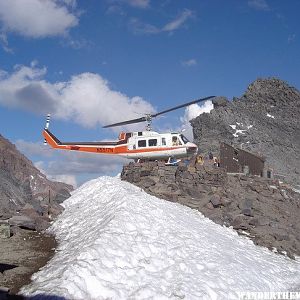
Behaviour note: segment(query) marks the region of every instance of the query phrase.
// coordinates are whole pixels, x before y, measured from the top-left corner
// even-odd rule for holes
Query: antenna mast
[[[150,114],[146,114],[145,119],[147,123],[146,127],[146,131],[151,131],[152,129],[151,125],[152,123],[152,115]]]

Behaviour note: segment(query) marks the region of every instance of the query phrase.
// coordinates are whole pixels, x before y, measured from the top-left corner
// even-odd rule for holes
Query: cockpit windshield
[[[182,133],[180,136],[184,144],[188,143],[189,141]]]

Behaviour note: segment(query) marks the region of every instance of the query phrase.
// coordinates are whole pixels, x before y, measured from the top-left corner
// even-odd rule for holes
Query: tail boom
[[[47,129],[43,129],[43,135],[48,144],[53,148],[56,149],[86,152],[94,153],[111,154],[119,154],[124,151],[124,145],[117,147],[117,142],[92,142],[66,143],[62,142]]]

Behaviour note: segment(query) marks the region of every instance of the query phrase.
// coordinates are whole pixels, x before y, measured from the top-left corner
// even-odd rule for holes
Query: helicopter
[[[200,102],[206,101],[215,97],[214,95],[207,97],[191,101],[165,110],[154,114],[147,114],[142,117],[103,126],[103,128],[108,128],[125,125],[143,122],[146,122],[146,127],[144,131],[132,132],[122,132],[120,133],[117,141],[80,142],[61,142],[49,129],[50,119],[50,115],[47,116],[46,125],[43,131],[44,140],[44,144],[49,144],[52,148],[57,149],[113,155],[116,155],[137,161],[143,161],[164,160],[169,163],[173,160],[189,158],[197,154],[198,149],[197,145],[189,141],[183,134],[178,132],[160,133],[153,131],[151,126],[153,118],[166,113],[194,104]]]

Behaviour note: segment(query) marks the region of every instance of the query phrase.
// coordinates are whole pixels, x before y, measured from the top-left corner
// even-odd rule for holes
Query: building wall
[[[221,143],[220,148],[220,166],[226,169],[227,173],[243,173],[245,165],[249,167],[249,173],[252,175],[256,175],[263,176],[264,162],[265,162],[264,158],[258,156],[247,151],[237,148],[231,146],[225,143]]]

